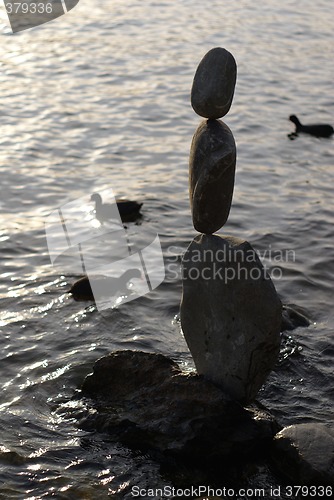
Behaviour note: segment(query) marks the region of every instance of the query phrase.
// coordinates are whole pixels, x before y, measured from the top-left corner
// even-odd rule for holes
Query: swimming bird
[[[121,296],[130,292],[129,285],[134,278],[141,278],[142,275],[139,269],[134,268],[126,271],[118,278],[114,277],[101,276],[89,279],[87,275],[81,278],[72,285],[68,293],[71,293],[75,301],[95,301],[91,283],[93,284],[93,288],[98,291],[99,296],[108,297],[108,296],[113,297],[116,295]]]
[[[302,125],[296,115],[290,115],[289,120],[293,122],[296,126],[295,134],[298,134],[300,132],[309,134],[317,137],[321,137],[328,138],[333,134],[334,130],[332,126],[327,124],[318,124]]]
[[[116,201],[117,206],[122,222],[135,222],[140,216],[141,218],[140,210],[143,204],[138,202],[124,199],[120,199]],[[95,202],[95,207],[96,217],[101,223],[107,220],[117,217],[117,212],[115,215],[115,204],[103,203],[101,195],[97,193],[92,194],[90,201]]]

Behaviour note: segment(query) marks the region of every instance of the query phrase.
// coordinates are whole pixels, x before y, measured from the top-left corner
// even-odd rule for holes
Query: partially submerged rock
[[[307,327],[311,324],[311,320],[308,316],[307,311],[301,307],[294,304],[284,304],[282,310],[282,318],[281,331],[290,331],[295,329],[299,327]]]
[[[183,292],[180,317],[183,332],[198,372],[218,385],[234,399],[244,403],[254,400],[258,392],[278,359],[280,340],[281,314],[281,303],[274,286],[252,246],[246,241],[234,237],[218,235],[199,235],[192,242],[183,257]]]
[[[134,448],[157,451],[164,454],[189,460],[204,460],[207,464],[219,460],[223,461],[238,460],[267,451],[273,437],[278,430],[277,422],[266,411],[256,406],[245,408],[227,398],[221,389],[196,374],[184,374],[176,363],[162,355],[135,351],[117,351],[100,359],[95,363],[93,373],[86,377],[82,389],[83,395],[92,398],[96,412],[91,413],[80,422],[84,429],[108,432],[122,443]]]
[[[334,430],[323,424],[317,423],[300,424],[292,425],[283,429],[275,436],[273,450],[273,458],[278,469],[287,477],[291,480],[291,484],[311,485],[334,486]]]

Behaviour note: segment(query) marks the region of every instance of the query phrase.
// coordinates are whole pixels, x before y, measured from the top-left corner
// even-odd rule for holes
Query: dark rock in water
[[[292,425],[283,429],[275,436],[273,450],[273,458],[278,469],[287,477],[291,480],[291,484],[308,485],[320,485],[324,486],[329,485],[334,486],[334,430],[323,424],[317,423],[308,423]]]
[[[234,237],[221,235],[199,235],[191,243],[183,257],[183,292],[180,313],[182,329],[189,348],[191,352],[198,372],[220,386],[230,397],[243,403],[253,401],[278,359],[280,343],[281,311],[281,303],[271,279],[267,274],[256,252],[248,242]]]
[[[233,195],[236,161],[236,148],[233,135],[228,126],[221,121],[215,120],[201,122],[194,135],[191,147],[189,163],[189,192],[194,228],[201,233],[211,234],[220,229],[226,222],[229,214]]]
[[[133,278],[143,278],[139,269],[134,268],[126,270],[120,277],[101,276],[91,277],[85,276],[73,283],[69,291],[69,292],[76,301],[94,301],[95,299],[93,291],[94,289],[98,298],[124,294],[128,294],[129,290],[128,286]]]
[[[237,74],[237,68],[235,60],[232,54],[225,49],[219,47],[210,50],[203,58],[199,64],[195,75],[191,92],[191,103],[194,110],[200,116],[211,119],[221,118],[227,114],[231,106],[233,98]]]
[[[282,310],[282,318],[281,331],[290,331],[295,329],[299,327],[307,327],[311,324],[311,320],[307,316],[307,312],[301,307],[294,304],[284,304]]]
[[[69,293],[73,296],[74,300],[79,301],[93,301],[95,300],[89,278],[86,276],[84,276],[72,284],[70,290],[67,292]],[[104,280],[104,276],[97,279],[99,279]]]
[[[249,408],[244,408],[237,403],[227,399],[222,390],[198,375],[192,374],[184,374],[176,363],[162,355],[135,351],[118,351],[101,358],[95,363],[93,374],[87,376],[82,387],[83,395],[93,399],[96,412],[81,421],[81,427],[87,430],[94,430],[108,432],[125,445],[144,450],[154,450],[165,455],[186,460],[203,460],[208,464],[217,460],[237,460],[268,451],[268,446],[278,429],[276,422],[266,411],[255,405]]]
[[[4,464],[14,466],[19,466],[27,462],[29,459],[22,454],[20,454],[16,451],[12,451],[3,446],[0,449],[0,464]]]

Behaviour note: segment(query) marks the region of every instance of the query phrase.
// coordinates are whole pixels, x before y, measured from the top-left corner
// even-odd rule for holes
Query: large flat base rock
[[[87,430],[96,430],[110,433],[120,442],[130,447],[145,450],[155,450],[171,456],[189,460],[199,460],[208,464],[219,461],[240,460],[267,452],[273,437],[279,429],[277,424],[270,414],[256,405],[246,408],[235,402],[228,399],[221,389],[197,374],[184,374],[176,363],[165,356],[136,351],[116,351],[100,359],[95,363],[93,373],[85,378],[82,389],[83,395],[90,398],[95,412],[90,412],[81,422],[80,426]]]

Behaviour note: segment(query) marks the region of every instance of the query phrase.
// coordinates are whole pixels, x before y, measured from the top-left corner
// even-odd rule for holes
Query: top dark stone
[[[225,49],[219,47],[210,50],[203,58],[198,67],[195,75],[191,92],[191,103],[194,110],[200,116],[211,119],[217,119],[225,116],[228,112],[231,106],[233,98],[237,74],[237,68],[235,60],[232,54]]]

